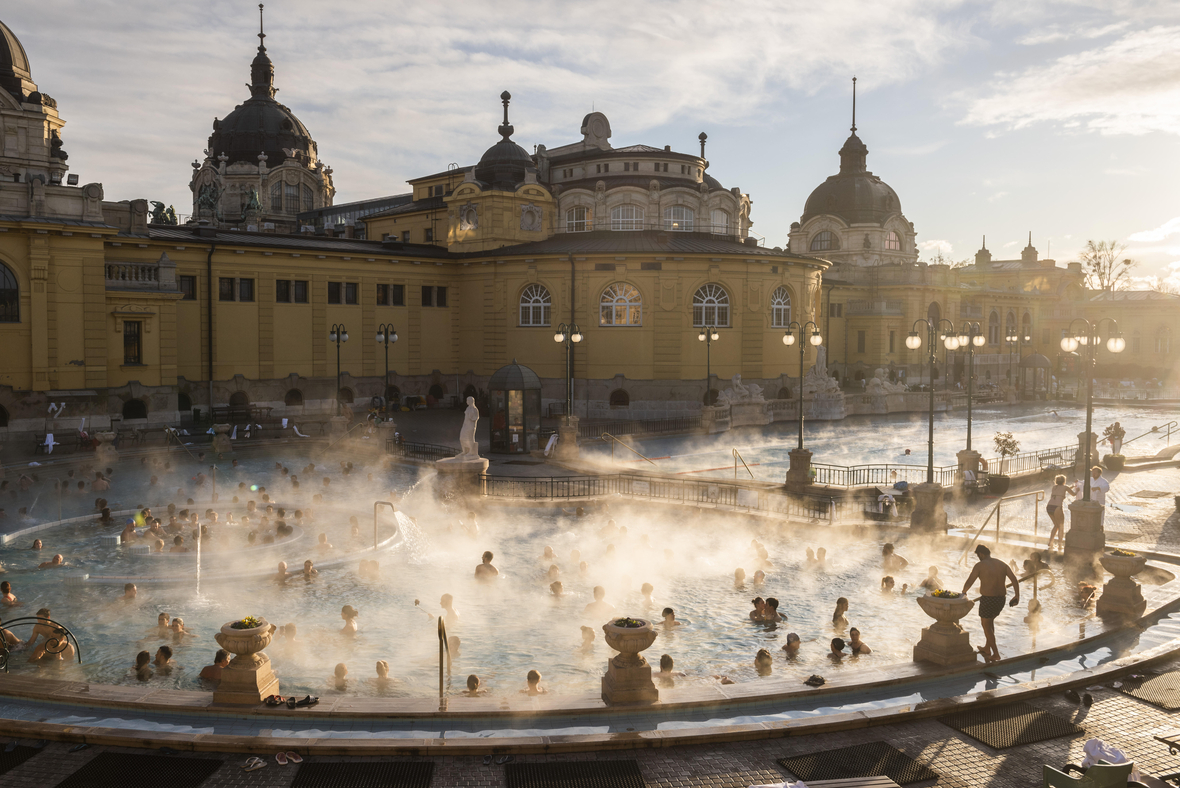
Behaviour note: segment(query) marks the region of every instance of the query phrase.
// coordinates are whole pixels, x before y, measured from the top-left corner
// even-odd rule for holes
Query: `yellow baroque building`
[[[106,201],[101,183],[78,185],[68,171],[56,103],[36,88],[25,52],[14,34],[0,23],[0,433],[8,435],[178,423],[194,409],[253,404],[278,417],[332,411],[337,397],[364,402],[375,396],[424,395],[443,403],[482,391],[494,370],[517,359],[540,374],[546,411],[565,405],[566,350],[553,337],[563,324],[577,324],[585,338],[572,352],[573,408],[583,418],[656,418],[696,414],[708,395],[737,373],[781,398],[798,389],[799,354],[782,340],[791,321],[816,321],[824,332],[829,370],[851,382],[882,369],[897,377],[930,379],[930,371],[904,341],[915,318],[929,315],[982,321],[996,356],[1008,349],[994,341],[1014,325],[1029,328],[1033,350],[1048,354],[1070,318],[1094,309],[1122,309],[1131,346],[1150,369],[1172,366],[1171,336],[1179,312],[1170,301],[1150,310],[1120,294],[1088,294],[1075,264],[1062,268],[1027,253],[1020,261],[993,261],[982,251],[973,267],[953,268],[917,262],[914,231],[895,193],[865,168],[867,149],[854,132],[841,152],[841,171],[813,193],[786,249],[768,248],[751,233],[751,198],[710,175],[703,133],[698,154],[644,145],[612,147],[610,122],[599,112],[584,117],[579,141],[529,153],[514,142],[506,92],[498,140],[473,164],[414,179],[409,193],[334,207],[331,171],[318,160],[318,145],[290,109],[274,101],[273,66],[263,45],[251,65],[251,98],[215,125],[204,161],[193,162],[193,219],[182,225],[144,200]],[[979,376],[999,375],[1002,362],[980,358]],[[381,329],[396,330],[397,343],[378,344]],[[333,327],[347,330],[348,342],[330,341]],[[717,341],[699,342],[705,327],[717,329]]]

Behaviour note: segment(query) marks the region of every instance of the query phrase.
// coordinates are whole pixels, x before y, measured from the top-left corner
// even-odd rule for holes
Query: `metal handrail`
[[[958,562],[960,564],[964,564],[967,556],[989,523],[994,513],[996,516],[996,543],[998,547],[1000,539],[1000,511],[1002,502],[1031,496],[1035,496],[1038,503],[1044,500],[1044,490],[1038,490],[1011,496],[1001,497],[989,513],[971,541],[965,549]],[[1039,519],[1039,508],[1034,508],[1034,542],[1037,534]]]
[[[439,615],[437,627],[439,642],[439,711],[446,711],[446,702],[444,694],[444,651],[449,655],[449,645],[447,638],[444,616]]]
[[[0,627],[0,631],[9,629],[14,626],[37,625],[47,624],[53,627],[54,637],[46,639],[45,652],[49,654],[61,654],[72,639],[78,663],[82,665],[81,650],[76,637],[67,627],[47,617],[33,616],[28,616],[9,620]],[[9,672],[9,661],[11,653],[6,640],[0,636],[0,667],[5,673]]]
[[[1167,429],[1166,435],[1168,444],[1170,447],[1170,434],[1173,428],[1177,426],[1177,421],[1173,420],[1163,425],[1153,426],[1149,431],[1129,440],[1123,442],[1122,445],[1124,447],[1137,440],[1148,435],[1156,434],[1163,429]]]
[[[320,455],[321,458],[325,456],[336,444],[348,437],[351,432],[359,427],[366,426],[370,422],[366,419],[358,420],[356,424],[349,428],[339,437],[334,441],[332,441],[325,447]]]
[[[611,444],[612,450],[612,461],[613,463],[615,458],[614,451],[615,443],[619,444],[631,451],[644,460],[655,466],[656,463],[616,437],[608,433],[603,433],[598,439],[603,440],[610,439],[615,442]]]
[[[737,462],[740,460],[742,464],[746,469],[752,479],[756,478],[752,472],[736,447],[731,450],[734,458],[734,477],[736,481],[738,475],[737,470]]]
[[[384,505],[389,507],[396,515],[397,509],[395,505],[391,502],[385,501],[374,501],[373,522],[373,528],[374,550],[376,550],[378,546],[378,510],[380,506]]]

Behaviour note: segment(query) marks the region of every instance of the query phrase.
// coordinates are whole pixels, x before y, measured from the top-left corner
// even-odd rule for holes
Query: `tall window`
[[[342,285],[338,282],[327,282],[327,303],[332,304],[338,304],[342,303]]]
[[[303,211],[310,211],[314,209],[314,196],[313,191],[308,185],[303,185],[302,189],[303,201]]]
[[[835,235],[829,231],[825,230],[816,234],[812,239],[810,245],[810,251],[827,251],[839,249],[839,242]]]
[[[282,189],[283,185],[280,181],[272,185],[270,202],[272,211],[277,212],[282,212]]]
[[[888,353],[895,353],[895,331],[891,330],[889,332],[889,342],[888,346],[889,348]]]
[[[791,323],[791,302],[790,295],[786,288],[780,286],[774,292],[771,298],[772,316],[772,326],[778,328],[785,328]]]
[[[291,300],[291,280],[276,280],[276,302],[285,303],[289,303]]]
[[[287,214],[296,214],[299,210],[299,190],[297,184],[284,184],[284,197]]]
[[[857,333],[857,352],[862,354],[866,352],[866,331],[860,329]]]
[[[523,292],[520,299],[520,326],[549,326],[551,318],[551,296],[548,290],[542,286],[535,284],[531,284]]]
[[[566,232],[583,232],[588,230],[588,209],[584,207],[574,207],[566,210]]]
[[[640,292],[634,286],[624,283],[615,283],[604,290],[600,300],[600,326],[638,326],[642,324],[641,309],[642,305]]]
[[[0,322],[19,322],[19,292],[16,278],[12,271],[0,262]]]
[[[687,206],[677,205],[664,209],[665,228],[670,230],[690,232],[694,230],[695,212]]]
[[[196,277],[189,275],[182,275],[178,277],[179,288],[182,294],[182,300],[196,300]]]
[[[902,247],[900,238],[895,232],[891,231],[887,233],[885,241],[885,250],[900,251]]]
[[[712,326],[729,327],[729,295],[720,285],[707,284],[698,289],[693,298],[693,323],[695,327]]]
[[[344,288],[344,300],[346,304],[352,304],[354,305],[359,303],[359,285],[356,283],[345,283]]]
[[[643,229],[644,211],[640,206],[625,205],[611,209],[611,229],[615,231],[630,231]]]
[[[142,365],[142,321],[124,321],[124,365]]]
[[[250,302],[254,301],[254,279],[238,279],[238,284],[239,296],[238,300],[242,302]]]
[[[234,301],[234,278],[219,278],[219,301]]]
[[[1170,345],[1170,330],[1165,328],[1160,330],[1155,338],[1156,354],[1165,355],[1169,354],[1171,350]]]
[[[992,311],[989,318],[988,335],[989,344],[996,345],[1000,343],[1000,320],[997,312]]]
[[[713,210],[711,214],[712,232],[716,234],[729,234],[729,214],[723,210]]]

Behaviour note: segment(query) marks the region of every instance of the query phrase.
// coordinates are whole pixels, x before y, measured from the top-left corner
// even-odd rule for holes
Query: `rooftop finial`
[[[260,42],[259,48],[261,51],[265,51],[264,40],[265,36],[263,22],[263,10],[264,6],[261,2],[259,5],[260,21],[260,31],[258,35]]]
[[[506,142],[515,130],[509,122],[508,107],[511,99],[511,95],[508,91],[504,91],[500,96],[504,109],[504,115],[503,122],[498,130]]]
[[[701,132],[698,138],[700,142],[701,158],[704,159],[705,157],[705,147],[707,138],[707,134],[705,132]]]
[[[1029,231],[1029,237],[1028,246],[1032,247],[1031,246],[1031,231]]]
[[[853,88],[852,117],[852,124],[851,128],[852,134],[856,132],[855,114],[856,112],[856,85],[857,79],[855,76],[852,78]]]

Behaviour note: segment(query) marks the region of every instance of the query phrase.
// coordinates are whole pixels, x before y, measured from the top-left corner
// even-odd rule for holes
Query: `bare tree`
[[[1180,286],[1174,281],[1170,279],[1162,279],[1156,275],[1148,278],[1147,284],[1151,290],[1160,293],[1172,295],[1180,295]]]
[[[1086,286],[1092,290],[1109,291],[1125,289],[1130,285],[1131,278],[1130,271],[1138,262],[1129,258],[1121,258],[1127,246],[1110,240],[1096,242],[1089,240],[1079,259],[1086,277]]]

